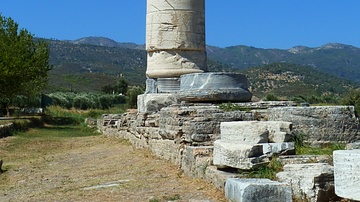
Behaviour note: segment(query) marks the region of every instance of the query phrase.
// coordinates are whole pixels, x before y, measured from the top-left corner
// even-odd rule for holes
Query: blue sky
[[[206,0],[206,44],[222,47],[226,47],[234,45],[244,45],[262,48],[277,48],[286,49],[299,45],[314,47],[336,42],[360,47],[360,0],[222,0]],[[140,44],[145,44],[146,0],[21,0],[0,0],[0,13],[4,16],[13,18],[22,27],[39,37],[72,40],[88,36],[101,36],[110,38],[120,42],[132,42]]]

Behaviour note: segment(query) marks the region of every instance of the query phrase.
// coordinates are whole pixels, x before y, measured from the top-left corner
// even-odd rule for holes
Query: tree
[[[360,112],[360,88],[358,89],[353,89],[348,92],[343,96],[342,100],[342,104],[347,105],[352,105],[354,106],[358,116]]]
[[[128,88],[128,83],[124,77],[125,76],[120,76],[120,77],[115,88],[117,89],[115,90],[119,93],[124,94],[127,92]]]
[[[23,95],[30,96],[39,93],[45,86],[48,80],[48,76],[47,72],[51,69],[49,62],[49,44],[43,40],[34,40],[33,35],[25,29],[19,29],[18,23],[16,23],[13,19],[4,17],[0,13],[0,100],[8,104],[17,95]]]
[[[129,108],[136,108],[137,106],[137,99],[138,95],[143,94],[144,92],[144,88],[137,86],[132,86],[127,92],[127,104]]]

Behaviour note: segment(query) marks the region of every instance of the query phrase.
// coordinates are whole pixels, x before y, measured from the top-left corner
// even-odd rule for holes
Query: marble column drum
[[[147,69],[146,74],[148,78],[170,78],[179,77],[184,74],[205,72],[207,68],[206,59],[205,28],[205,0],[147,0],[146,35],[147,65]]]

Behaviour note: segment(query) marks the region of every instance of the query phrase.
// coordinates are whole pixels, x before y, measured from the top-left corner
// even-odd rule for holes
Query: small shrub
[[[252,171],[248,173],[244,173],[246,174],[246,177],[255,178],[265,178],[269,179],[274,180],[276,179],[276,175],[277,173],[282,171],[283,170],[283,166],[281,162],[279,161],[277,157],[272,157],[272,158],[268,165],[259,167],[259,168]]]
[[[280,100],[276,95],[272,94],[268,94],[267,96],[266,94],[265,100],[268,101],[279,101]]]
[[[354,106],[358,116],[360,112],[360,89],[354,89],[356,90],[351,90],[344,96],[342,100],[342,104],[346,105],[350,105]]]
[[[176,194],[172,196],[168,196],[162,197],[165,199],[163,200],[169,201],[173,201],[180,200],[180,198],[181,198],[179,194]]]

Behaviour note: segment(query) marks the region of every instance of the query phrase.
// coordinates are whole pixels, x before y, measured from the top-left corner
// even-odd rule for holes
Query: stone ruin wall
[[[247,109],[252,107],[252,111],[224,111],[217,106],[212,104],[189,104],[183,105],[177,104],[167,107],[162,108],[159,112],[147,113],[128,112],[123,114],[115,115],[105,115],[97,121],[98,129],[105,135],[128,139],[136,148],[145,148],[151,150],[156,156],[170,161],[176,165],[188,175],[193,177],[202,178],[212,183],[219,189],[224,189],[224,185],[227,178],[235,177],[237,175],[219,170],[212,164],[213,160],[213,144],[220,136],[220,122],[245,121],[259,121],[276,120],[289,121],[293,122],[294,136],[296,132],[307,133],[305,141],[318,143],[329,142],[354,142],[360,140],[359,125],[358,118],[355,117],[354,108],[350,106],[312,107],[294,107],[294,103],[288,102],[262,102],[258,103],[243,103],[238,105]]]

